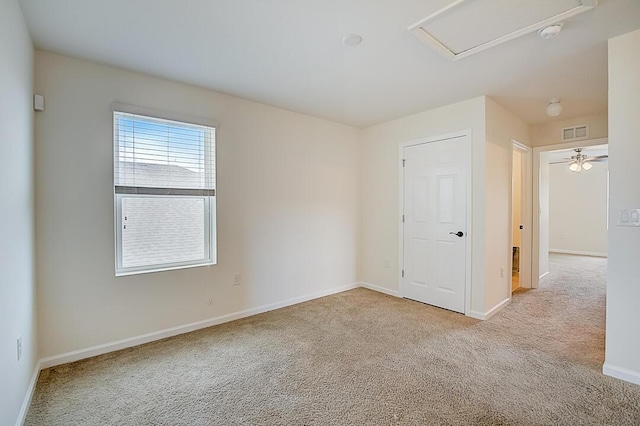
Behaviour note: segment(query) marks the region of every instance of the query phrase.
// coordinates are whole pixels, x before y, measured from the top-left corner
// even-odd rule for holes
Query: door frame
[[[473,196],[472,179],[473,164],[472,157],[473,152],[472,145],[472,133],[471,129],[463,130],[399,143],[399,201],[398,220],[399,240],[398,279],[399,297],[404,298],[404,223],[403,219],[404,211],[404,149],[407,147],[463,137],[467,147],[466,152],[466,162],[465,166],[466,176],[466,223],[465,270],[464,315],[467,315],[471,310],[471,270],[472,263],[471,254],[473,233],[472,230],[472,194]]]
[[[533,148],[533,184],[532,205],[533,211],[538,213],[534,215],[531,250],[531,288],[535,289],[539,287],[539,282],[542,277],[539,272],[540,264],[539,252],[540,248],[540,182],[541,178],[540,159],[540,153],[545,152],[575,148],[608,144],[608,137],[593,139],[586,139],[582,140],[543,146]]]
[[[532,278],[532,232],[533,228],[532,224],[533,220],[532,193],[532,149],[512,138],[512,165],[513,163],[513,151],[517,150],[522,154],[521,166],[521,223],[524,229],[521,235],[520,260],[520,288],[531,288]],[[511,247],[513,240],[513,200],[512,198],[511,209],[511,227],[510,235]],[[511,297],[512,275],[508,281],[510,298]],[[511,185],[511,192],[513,195],[513,176],[512,174]],[[510,266],[513,267],[511,260]]]

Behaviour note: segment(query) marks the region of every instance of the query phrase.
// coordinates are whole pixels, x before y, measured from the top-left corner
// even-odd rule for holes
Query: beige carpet
[[[604,284],[606,260],[562,255],[552,258],[552,272],[537,291],[516,291],[512,303],[490,321],[481,322],[447,311],[363,289],[358,289],[215,327],[43,371],[25,424],[30,425],[453,425],[577,425],[581,424],[640,425],[640,387],[601,375],[604,347]]]

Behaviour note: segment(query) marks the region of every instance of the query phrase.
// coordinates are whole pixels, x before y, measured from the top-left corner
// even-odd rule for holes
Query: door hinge
[[[405,216],[403,213],[402,217],[402,221],[404,224],[405,220]]]
[[[404,277],[404,270],[402,270],[402,277]]]
[[[402,167],[406,167],[405,166],[406,159],[403,159],[402,162]]]

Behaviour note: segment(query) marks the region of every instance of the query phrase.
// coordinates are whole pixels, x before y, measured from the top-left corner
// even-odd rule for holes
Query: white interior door
[[[465,303],[466,257],[467,232],[466,228],[467,200],[467,136],[460,137],[404,147],[404,176],[403,277],[403,297],[408,298],[454,311],[464,313]]]

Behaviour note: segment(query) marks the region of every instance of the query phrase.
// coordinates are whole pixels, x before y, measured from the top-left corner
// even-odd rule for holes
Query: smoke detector
[[[544,39],[549,39],[557,37],[560,33],[563,27],[563,23],[556,23],[558,24],[551,25],[543,28],[539,30],[539,35]]]
[[[362,37],[358,34],[353,33],[347,35],[342,38],[342,43],[346,46],[350,47],[354,47],[358,45],[363,41]]]

